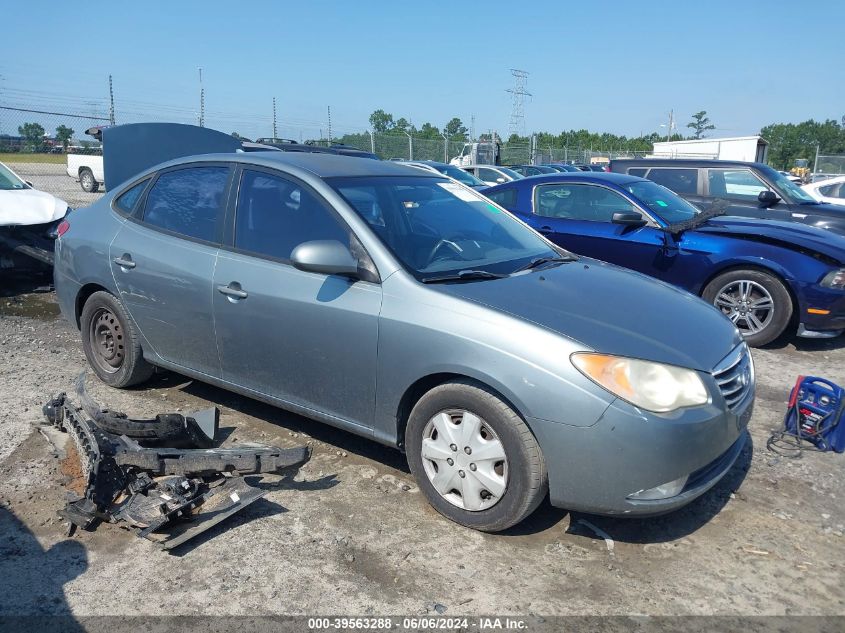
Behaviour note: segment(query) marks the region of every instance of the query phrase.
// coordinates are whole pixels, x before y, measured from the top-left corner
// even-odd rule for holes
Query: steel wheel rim
[[[106,308],[99,308],[92,317],[89,327],[89,340],[95,362],[100,369],[108,373],[116,373],[121,367],[125,357],[124,337],[121,325],[115,314]]]
[[[713,304],[724,313],[735,324],[742,334],[746,336],[756,334],[764,330],[773,320],[775,313],[775,306],[773,297],[765,287],[755,281],[747,280],[736,280],[725,285],[718,292]]]
[[[424,429],[421,450],[421,456],[426,476],[438,494],[452,505],[471,512],[483,511],[496,505],[506,493],[508,481],[508,461],[504,446],[495,431],[478,415],[464,409],[450,409],[439,412],[429,420]]]

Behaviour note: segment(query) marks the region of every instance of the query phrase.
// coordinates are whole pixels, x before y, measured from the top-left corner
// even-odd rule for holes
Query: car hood
[[[706,371],[711,370],[743,339],[733,324],[717,310],[695,296],[652,278],[588,258],[582,258],[576,261],[499,279],[441,284],[431,287],[460,298],[478,303],[547,328],[602,353],[645,359]]]
[[[45,192],[34,189],[17,189],[13,190],[0,190],[0,226],[15,225],[34,225],[52,222],[61,218],[66,214],[68,207],[67,203]]]
[[[722,216],[707,221],[704,225],[696,227],[695,231],[741,237],[757,241],[763,241],[810,250],[827,256],[841,263],[845,263],[845,237],[835,232],[803,224],[799,222],[787,222],[764,219]]]

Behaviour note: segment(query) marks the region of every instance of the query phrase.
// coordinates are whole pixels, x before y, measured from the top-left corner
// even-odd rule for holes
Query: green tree
[[[695,139],[700,139],[706,131],[715,129],[715,127],[707,116],[707,112],[703,110],[692,115],[693,120],[685,126],[694,130],[693,137]]]
[[[59,125],[55,131],[55,137],[58,142],[60,142],[64,150],[67,151],[69,144],[73,134],[74,134],[74,130],[64,125]]]
[[[375,133],[385,133],[392,129],[395,125],[393,115],[386,113],[383,109],[378,109],[371,114],[369,118],[370,125]]]
[[[440,131],[438,127],[427,122],[422,125],[417,134],[418,137],[424,139],[429,139],[431,140],[440,139]]]
[[[443,133],[451,140],[466,140],[467,129],[458,117],[454,117],[445,125]]]
[[[779,169],[790,169],[794,164],[795,159],[803,158],[809,160],[811,165],[818,147],[819,154],[840,154],[845,153],[845,127],[833,119],[820,122],[811,119],[797,124],[773,124],[766,126],[760,131],[760,135],[770,143],[769,152],[769,163]]]
[[[18,127],[18,132],[24,139],[27,151],[34,152],[38,152],[42,150],[44,146],[44,141],[45,129],[39,123],[26,123]]]

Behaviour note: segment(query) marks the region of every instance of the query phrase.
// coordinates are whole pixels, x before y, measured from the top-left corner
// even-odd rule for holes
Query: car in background
[[[769,166],[758,163],[736,161],[676,159],[611,160],[611,171],[646,178],[664,186],[706,211],[717,203],[724,208],[727,215],[801,223],[845,234],[845,210],[838,206],[820,203],[804,190]]]
[[[560,171],[552,167],[548,167],[540,165],[508,165],[509,168],[527,177],[530,176],[558,173]]]
[[[609,171],[609,168],[607,166],[598,164],[574,164],[572,165],[581,171],[604,172]]]
[[[92,205],[75,212],[63,223],[56,249],[55,286],[62,313],[79,329],[87,360],[99,378],[117,389],[144,382],[157,365],[403,450],[423,495],[446,517],[477,530],[498,531],[520,522],[549,495],[554,506],[626,516],[662,513],[681,507],[707,491],[728,472],[745,445],[754,399],[753,361],[736,327],[710,307],[670,285],[560,249],[482,195],[442,175],[390,162],[302,152],[226,152],[181,157],[137,171]],[[230,147],[231,139],[218,132],[149,123],[165,133]],[[145,129],[116,126],[107,159],[138,150],[129,142]]]
[[[845,331],[845,237],[802,224],[735,217],[720,217],[718,208],[703,212],[667,188],[642,178],[616,173],[575,173],[536,177],[493,187],[482,193],[561,246],[576,253],[614,263],[666,281],[705,299],[728,317],[740,329],[749,345],[758,346],[771,342],[789,328],[806,337],[834,337]]]
[[[507,167],[495,165],[474,165],[470,166],[463,166],[462,169],[471,174],[489,186],[520,179],[525,177],[523,175]]]
[[[104,182],[103,155],[95,150],[83,150],[81,154],[74,151],[68,151],[66,158],[66,174],[70,177],[79,182],[81,189],[87,193],[97,193]]]
[[[841,206],[845,206],[845,176],[839,176],[804,185],[802,188],[805,191],[817,201],[823,203]]]
[[[575,172],[582,171],[573,165],[569,164],[557,163],[543,165],[546,167],[549,167],[553,169],[558,172]]]
[[[403,164],[428,170],[436,173],[445,175],[465,185],[474,189],[482,189],[488,187],[487,183],[482,181],[463,169],[454,165],[435,161],[396,161]]]
[[[26,181],[4,164],[0,162],[0,270],[7,269],[43,270],[52,266],[54,241],[57,235],[57,228],[59,224],[71,210],[66,202],[46,192],[35,189],[32,184]]]

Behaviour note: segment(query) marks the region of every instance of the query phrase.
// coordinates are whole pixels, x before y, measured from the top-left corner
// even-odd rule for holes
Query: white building
[[[755,162],[765,163],[767,158],[768,142],[759,136],[747,136],[743,137],[719,138],[708,138],[693,140],[658,142],[654,143],[653,158],[667,158],[712,159]]]

